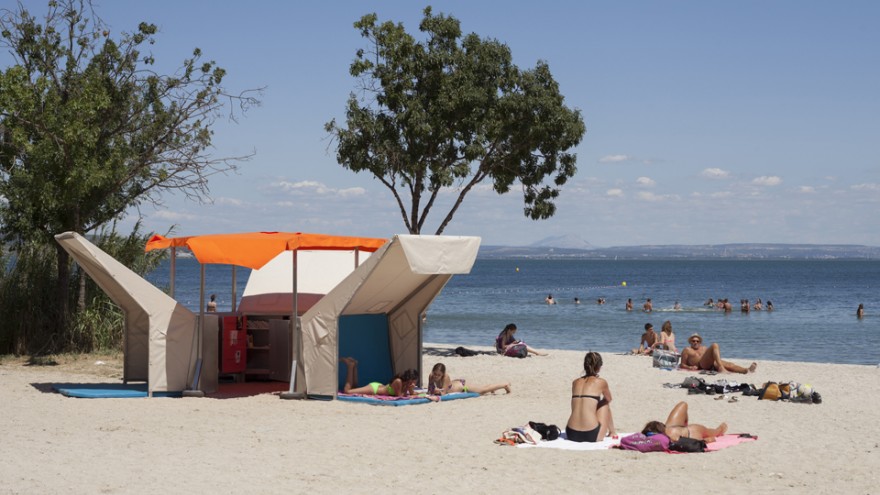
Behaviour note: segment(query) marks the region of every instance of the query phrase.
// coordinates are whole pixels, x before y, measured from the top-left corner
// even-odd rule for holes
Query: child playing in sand
[[[708,443],[715,441],[716,437],[723,435],[727,430],[727,424],[722,422],[717,428],[708,428],[699,424],[689,424],[688,411],[688,407],[687,403],[682,401],[677,404],[670,413],[665,424],[658,421],[651,421],[647,423],[642,431],[643,434],[656,433],[664,434],[672,441],[676,441],[682,437],[686,437],[705,441]]]
[[[511,392],[510,383],[485,386],[475,385],[466,385],[465,379],[458,379],[452,380],[446,372],[446,366],[442,363],[437,363],[433,368],[429,376],[428,391],[428,395],[442,395],[460,392],[472,392],[482,394],[492,393],[503,388],[507,394]]]

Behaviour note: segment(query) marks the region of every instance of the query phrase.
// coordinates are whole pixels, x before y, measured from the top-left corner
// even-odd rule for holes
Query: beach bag
[[[669,443],[669,450],[680,452],[705,452],[708,444],[703,440],[699,440],[688,437],[680,437],[677,441]]]
[[[669,439],[666,435],[660,434],[656,434],[649,436],[642,433],[636,433],[621,438],[619,448],[625,450],[632,450],[642,452],[649,452],[664,451],[668,450],[670,443]]]
[[[531,428],[538,432],[544,440],[552,441],[557,439],[560,434],[560,430],[557,425],[551,424],[550,425],[543,423],[530,421],[528,424]]]
[[[782,399],[782,392],[779,386],[776,382],[768,382],[764,384],[764,386],[758,396],[759,400],[769,400],[776,401]]]
[[[679,355],[671,351],[656,349],[652,352],[653,360],[653,366],[660,368],[673,368],[678,366],[679,359]]]
[[[519,342],[520,343],[513,344],[507,347],[505,351],[504,355],[510,357],[523,358],[527,357],[528,352],[527,347],[525,343]]]

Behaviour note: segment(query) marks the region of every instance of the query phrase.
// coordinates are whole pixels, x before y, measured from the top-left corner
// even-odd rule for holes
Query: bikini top
[[[589,398],[593,399],[597,401],[600,401],[600,397],[596,395],[573,395],[572,398]]]

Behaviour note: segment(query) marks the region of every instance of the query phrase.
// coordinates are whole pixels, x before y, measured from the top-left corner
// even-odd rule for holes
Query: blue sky
[[[880,244],[880,39],[878,2],[745,1],[741,2],[544,2],[447,1],[431,3],[435,11],[458,17],[464,30],[507,43],[518,66],[532,68],[539,59],[547,61],[569,106],[580,109],[588,130],[577,150],[579,172],[562,190],[555,217],[537,222],[523,218],[520,189],[498,197],[488,185],[470,192],[445,234],[482,236],[484,244],[526,245],[549,236],[571,235],[597,246],[652,244],[711,244],[736,242]],[[376,11],[380,19],[401,22],[415,35],[425,4],[410,1],[256,2],[175,1],[116,2],[96,2],[97,11],[116,33],[133,30],[142,19],[160,26],[154,52],[161,70],[173,71],[195,46],[229,71],[224,83],[232,91],[265,87],[261,105],[234,124],[221,120],[216,127],[214,156],[240,155],[255,149],[256,156],[235,174],[211,178],[212,204],[204,205],[167,195],[165,209],[141,209],[146,229],[163,232],[175,224],[177,235],[264,230],[300,231],[383,237],[406,231],[390,192],[368,175],[351,173],[338,165],[323,126],[329,119],[343,120],[345,101],[357,82],[347,73],[356,51],[366,45],[352,24],[364,14]],[[433,233],[449,206],[447,194],[428,219],[424,233]],[[45,1],[24,2],[35,13],[45,12]]]

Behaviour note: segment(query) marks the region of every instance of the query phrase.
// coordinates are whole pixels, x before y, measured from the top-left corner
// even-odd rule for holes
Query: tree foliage
[[[54,235],[66,231],[90,233],[145,203],[161,204],[162,193],[176,191],[200,202],[208,198],[208,177],[233,170],[244,157],[213,158],[210,153],[213,125],[231,106],[230,118],[258,102],[251,92],[229,95],[222,85],[226,71],[213,61],[205,61],[199,48],[171,75],[157,73],[149,47],[155,42],[156,26],[142,21],[134,32],[112,36],[109,27],[96,16],[88,0],[50,0],[46,15],[39,19],[19,4],[16,10],[0,9],[0,46],[8,51],[15,63],[0,72],[0,232],[5,240],[21,247],[35,242],[57,250],[58,288],[56,301],[66,309],[69,278],[68,254],[54,241]]]
[[[359,50],[349,72],[360,81],[360,93],[349,96],[344,127],[331,120],[324,128],[335,140],[338,163],[351,171],[370,173],[393,193],[409,233],[421,233],[432,206],[443,189],[452,190],[456,200],[435,232],[441,234],[470,190],[484,180],[491,180],[494,191],[504,195],[517,183],[522,186],[525,216],[536,220],[552,217],[561,186],[576,173],[576,155],[568,151],[581,141],[586,129],[579,111],[567,107],[547,64],[539,61],[534,69],[522,70],[512,63],[510,48],[495,39],[482,39],[476,34],[462,35],[459,21],[452,16],[434,15],[428,6],[419,27],[426,40],[419,41],[405,31],[403,24],[379,23],[376,14],[365,15],[354,25],[368,42],[368,48]]]

